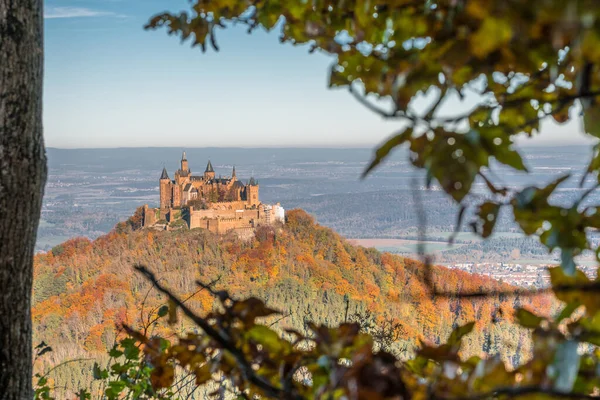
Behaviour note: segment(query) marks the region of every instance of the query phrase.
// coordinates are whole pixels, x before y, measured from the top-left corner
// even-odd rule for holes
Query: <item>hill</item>
[[[163,302],[142,277],[134,273],[132,266],[137,263],[144,264],[156,273],[168,286],[201,312],[208,312],[213,306],[213,298],[205,291],[199,291],[195,281],[209,282],[218,279],[216,289],[226,289],[238,297],[257,296],[265,299],[268,305],[282,311],[282,317],[276,321],[278,326],[303,329],[305,319],[336,325],[345,318],[347,297],[349,318],[358,318],[376,325],[389,322],[398,336],[393,350],[409,355],[422,340],[437,343],[446,338],[454,326],[476,320],[476,334],[470,336],[463,350],[465,354],[495,353],[502,347],[503,357],[515,363],[529,348],[528,334],[511,323],[511,311],[516,306],[526,306],[537,311],[550,310],[553,302],[547,297],[523,298],[503,296],[465,299],[432,296],[425,282],[426,269],[420,262],[352,245],[330,229],[319,225],[303,210],[291,210],[286,217],[286,225],[258,228],[254,240],[242,241],[235,236],[217,236],[205,230],[154,231],[136,228],[138,224],[134,216],[126,223],[118,224],[112,232],[93,241],[81,238],[70,240],[35,258],[35,277],[32,316],[34,321],[34,343],[44,341],[54,348],[42,367],[79,357],[99,357],[114,343],[118,324],[125,322],[135,325],[148,318]],[[452,292],[511,288],[488,278],[433,266],[433,278],[437,287]],[[72,370],[68,379],[60,378],[75,385],[80,377]],[[518,350],[499,345],[506,340],[518,344]],[[85,373],[90,367],[84,363],[78,368]],[[177,327],[184,331],[186,322],[180,320]]]

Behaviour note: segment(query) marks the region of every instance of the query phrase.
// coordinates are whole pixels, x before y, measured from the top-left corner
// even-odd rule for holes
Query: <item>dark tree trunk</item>
[[[34,249],[41,209],[41,204],[47,171],[42,131],[43,30],[43,0],[0,0],[0,400],[32,399],[32,331],[30,307],[32,285]]]

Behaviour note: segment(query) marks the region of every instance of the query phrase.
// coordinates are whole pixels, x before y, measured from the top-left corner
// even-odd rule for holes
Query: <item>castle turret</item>
[[[181,170],[184,174],[188,174],[191,172],[189,168],[188,163],[186,156],[186,152],[184,150],[183,153],[181,161]]]
[[[247,197],[246,199],[247,203],[251,206],[256,206],[260,204],[259,197],[259,189],[258,182],[253,178],[255,177],[251,177],[247,187]]]
[[[164,166],[161,176],[159,180],[160,198],[160,208],[163,209],[169,208],[171,205],[171,181],[168,175],[166,168]]]
[[[232,176],[232,180],[235,181],[237,179],[236,174],[236,169],[234,165],[233,167]]]
[[[209,160],[205,171],[204,174],[204,178],[207,180],[216,178],[215,177],[215,172],[212,165],[210,160]]]

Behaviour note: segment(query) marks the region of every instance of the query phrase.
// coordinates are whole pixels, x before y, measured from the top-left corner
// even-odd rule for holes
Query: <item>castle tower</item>
[[[236,170],[234,165],[233,167],[232,176],[232,180],[235,181],[237,180],[236,174]]]
[[[159,180],[160,198],[160,208],[163,209],[169,208],[171,205],[171,181],[168,175],[166,168],[164,166],[161,176]]]
[[[188,163],[186,156],[186,152],[184,150],[183,153],[181,161],[181,170],[185,175],[186,173],[188,174],[191,172],[189,168]]]
[[[256,206],[260,204],[259,197],[259,188],[258,184],[252,176],[247,187],[247,200],[246,198],[247,203],[251,206]]]
[[[209,160],[205,171],[204,174],[204,178],[207,180],[216,178],[215,177],[215,172],[212,165],[210,160]]]

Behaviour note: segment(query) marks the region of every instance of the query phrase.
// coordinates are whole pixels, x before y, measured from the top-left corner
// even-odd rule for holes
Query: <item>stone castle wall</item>
[[[259,215],[258,210],[228,210],[224,211],[212,210],[195,210],[190,213],[189,221],[188,222],[190,229],[199,228],[208,229],[216,233],[221,234],[233,229],[252,227],[255,225]]]
[[[156,209],[152,208],[152,209],[146,204],[143,209],[143,226],[150,226],[156,223],[158,219],[156,218],[157,212],[156,214]]]
[[[186,221],[190,229],[200,228],[205,229],[220,235],[233,231],[243,239],[254,236],[254,229],[259,225],[270,225],[278,221],[283,222],[278,214],[283,210],[278,204],[273,206],[265,205],[260,205],[254,208],[249,208],[235,209],[237,206],[246,204],[243,202],[231,202],[231,208],[225,207],[226,203],[220,203],[222,209],[216,209],[196,210],[192,209],[186,210],[170,208],[149,208],[147,204],[144,207],[144,226],[149,227],[155,224],[160,220],[164,220],[168,222],[178,221],[182,218]]]
[[[247,203],[244,201],[233,201],[229,202],[219,202],[211,203],[210,208],[216,210],[238,210],[243,209],[246,207]]]

